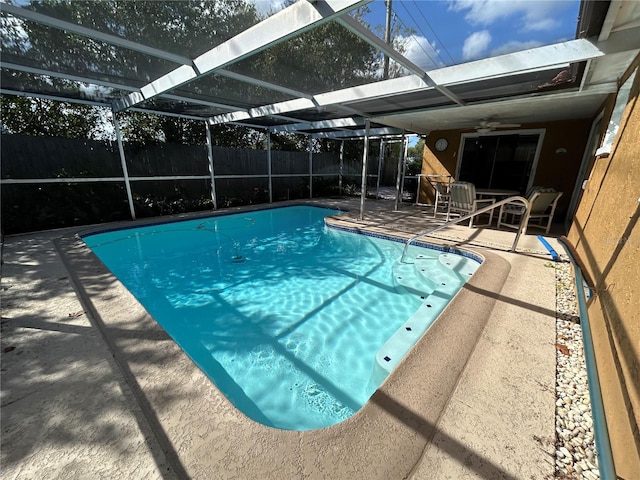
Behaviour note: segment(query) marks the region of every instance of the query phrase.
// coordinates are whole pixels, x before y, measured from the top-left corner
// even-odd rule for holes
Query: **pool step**
[[[375,357],[374,372],[374,381],[380,384],[419,339],[447,305],[451,297],[451,295],[436,291],[427,296],[422,304],[415,313],[411,315],[407,321],[397,330],[392,335],[377,352]]]
[[[443,293],[454,294],[462,283],[466,282],[479,267],[479,263],[472,259],[449,253],[443,253],[436,257],[430,257],[419,255],[414,259],[413,263],[397,263],[393,266],[392,271],[396,285],[413,294],[423,296],[437,290]]]
[[[459,288],[460,284],[467,280],[464,279],[443,262],[440,257],[436,258],[426,259],[417,256],[413,265],[415,270],[415,275],[422,279],[425,278],[434,286],[432,292],[436,290],[446,294],[453,295]]]
[[[471,275],[476,271],[480,264],[475,260],[455,254],[444,253],[439,255],[438,259],[441,265],[465,283]]]
[[[396,262],[392,268],[392,273],[395,285],[398,286],[400,291],[406,291],[413,295],[423,296],[427,295],[434,291],[438,284],[427,275],[419,274],[417,270],[416,264],[404,263]],[[425,259],[422,264],[422,268],[433,270],[439,267],[436,258]]]
[[[431,290],[418,309],[382,346],[376,353],[372,381],[379,385],[421,337],[444,309],[450,300],[477,269],[480,264],[474,260],[454,254],[442,253],[436,258],[418,255],[413,264],[397,264],[394,268],[394,275],[397,283],[411,293],[417,292],[424,285],[431,285]]]

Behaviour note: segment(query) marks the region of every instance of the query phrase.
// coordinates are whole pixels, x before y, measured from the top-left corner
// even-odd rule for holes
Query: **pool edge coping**
[[[408,475],[421,458],[422,453],[437,430],[437,422],[447,403],[487,321],[496,299],[485,296],[472,316],[462,305],[477,298],[478,293],[463,287],[430,328],[409,352],[362,409],[345,421],[327,428],[302,432],[278,430],[253,422],[236,409],[175,343],[170,356],[180,360],[180,369],[190,372],[191,381],[179,384],[187,399],[196,391],[201,402],[213,396],[217,402],[223,399],[222,411],[211,412],[210,406],[198,411],[203,414],[215,413],[228,418],[235,427],[223,434],[222,438],[234,444],[239,441],[249,449],[259,444],[268,457],[280,458],[281,467],[270,471],[282,475],[289,475],[310,468],[309,459],[316,458],[312,464],[329,474],[369,471],[369,478],[384,478],[390,475]],[[89,291],[95,285],[82,283],[95,274],[110,284],[120,284],[104,266],[77,235],[72,234],[73,238],[63,237],[56,242],[56,246],[72,277],[76,289],[91,320],[100,330],[115,358],[129,365],[137,356],[137,351],[127,351],[126,340],[111,337],[118,330],[111,322],[111,312],[104,303],[113,303],[113,297],[105,299]],[[153,383],[132,373],[132,380],[149,403],[141,407],[157,417],[156,435],[164,433],[169,444],[162,445],[175,471],[180,471],[180,465],[192,477],[217,466],[217,462],[203,461],[185,450],[184,435],[195,418],[179,427],[159,397],[151,391]],[[497,293],[506,280],[510,267],[507,261],[490,252],[475,253],[485,260],[467,284],[485,283],[495,269],[501,278],[488,291]],[[137,319],[146,326],[164,331],[136,300],[131,305],[131,298],[120,302],[118,314],[128,316],[139,314],[148,317]],[[443,339],[457,340],[460,333],[467,334],[463,343],[466,354],[452,359],[450,345],[442,351]],[[251,468],[257,479],[270,462],[261,456],[253,457],[252,468],[242,461],[243,468]],[[476,317],[479,312],[483,314],[482,321],[473,322],[473,333],[453,320],[460,316]],[[437,364],[446,361],[447,368],[438,367],[424,357],[426,351],[437,350],[440,360]],[[319,453],[342,444],[338,460],[325,458]],[[206,428],[203,444],[219,436]],[[399,239],[407,234],[386,230]],[[436,407],[424,411],[419,407],[425,403]],[[399,439],[389,433],[394,431],[403,437]],[[238,433],[238,440],[230,441],[234,433]],[[401,465],[395,462],[400,457],[405,458]],[[443,378],[446,380],[448,394],[443,387]],[[237,475],[237,471],[228,471],[230,477]],[[235,213],[256,209],[251,208],[227,213]],[[181,430],[182,435],[174,436],[175,430]],[[85,269],[76,270],[85,261]],[[424,365],[431,365],[429,372],[425,370]],[[369,230],[360,225],[359,230]],[[363,444],[363,437],[370,441]]]

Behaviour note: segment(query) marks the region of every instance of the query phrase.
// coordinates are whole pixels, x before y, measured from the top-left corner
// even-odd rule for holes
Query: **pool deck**
[[[509,253],[515,232],[452,225],[429,239],[469,249],[487,260],[361,411],[346,421],[327,429],[305,432],[280,431],[257,424],[240,414],[74,235],[84,227],[5,237],[2,251],[1,466],[4,478],[82,478],[317,479],[552,479],[554,470],[555,409],[555,276],[550,257],[534,233],[521,237],[517,253]],[[358,220],[359,198],[306,202],[352,209],[339,220],[350,227],[410,236],[435,222],[428,208],[404,204],[395,212],[391,201],[367,200],[364,223]],[[560,254],[564,252],[553,237],[545,237]]]

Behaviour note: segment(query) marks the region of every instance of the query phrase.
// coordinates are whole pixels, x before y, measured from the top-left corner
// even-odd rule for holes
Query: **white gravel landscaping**
[[[556,324],[556,355],[557,359],[556,380],[556,436],[555,473],[556,479],[599,479],[599,475],[594,438],[593,423],[584,354],[582,333],[575,291],[575,282],[571,262],[555,262],[555,267],[557,287],[556,292],[557,315]]]

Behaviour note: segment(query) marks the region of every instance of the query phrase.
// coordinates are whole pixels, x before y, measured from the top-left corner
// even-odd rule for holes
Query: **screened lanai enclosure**
[[[114,141],[18,135],[6,135],[2,143],[3,169],[3,231],[8,234],[74,225],[114,221],[256,204],[323,197],[358,196],[361,188],[362,141],[357,141],[360,155],[344,156],[344,145],[339,152],[314,152],[311,144],[309,152],[166,143],[121,142],[126,164],[121,163],[118,141]],[[375,198],[396,179],[388,167],[395,168],[399,157],[384,154],[394,146],[392,139],[370,141],[381,155],[369,156],[367,163],[370,173],[366,178],[367,196]],[[406,175],[406,168],[401,171],[401,201],[410,202],[416,198],[417,177]],[[125,167],[129,178],[123,177]]]
[[[428,2],[349,0],[301,0],[285,5],[245,0],[100,2],[15,0],[0,4],[2,40],[2,228],[5,233],[284,200],[352,194],[361,196],[361,216],[367,195],[376,196],[380,185],[394,187],[396,201],[415,201],[415,183],[408,183],[408,142],[439,128],[458,127],[487,118],[486,105],[499,99],[503,108],[492,110],[504,120],[521,120],[517,115],[539,116],[553,102],[556,119],[567,115],[578,95],[595,105],[611,91],[611,85],[591,85],[586,75],[601,56],[623,48],[610,41],[606,49],[589,38],[594,32],[579,27],[574,39],[466,62],[444,54],[446,45],[423,45],[419,56],[412,50],[420,25],[428,25]],[[593,4],[581,12],[582,27],[598,17]]]

